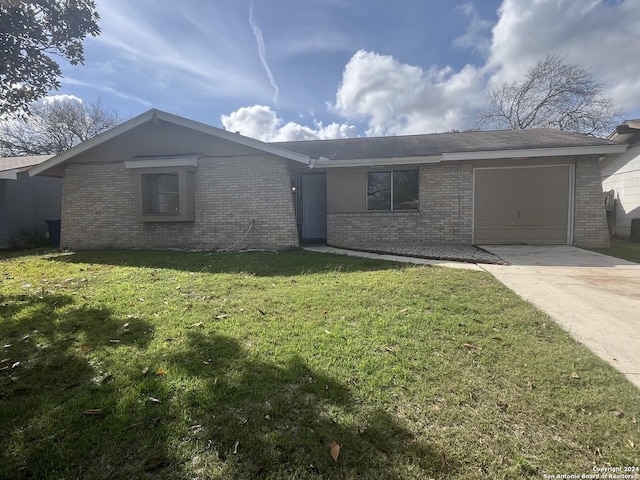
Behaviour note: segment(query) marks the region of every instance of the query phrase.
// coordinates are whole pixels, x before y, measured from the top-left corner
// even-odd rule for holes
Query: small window
[[[138,220],[146,222],[174,222],[191,221],[195,219],[194,196],[194,175],[195,169],[191,167],[174,167],[170,168],[140,168],[135,171],[134,180],[136,184],[137,196],[137,204]]]
[[[418,171],[412,170],[400,170],[396,171],[368,172],[367,197],[367,206],[368,210],[402,210],[407,211],[418,210],[419,202],[419,189],[418,185],[419,179]]]

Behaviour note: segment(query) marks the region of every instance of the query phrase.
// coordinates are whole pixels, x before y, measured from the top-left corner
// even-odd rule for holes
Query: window
[[[156,174],[142,174],[141,177],[142,210],[144,215],[157,214],[180,214],[179,183],[179,175],[176,173],[158,173]]]
[[[368,173],[367,192],[367,210],[402,210],[406,211],[417,210],[419,205],[418,194],[419,190],[418,186],[419,178],[418,171],[412,170],[399,170],[395,171],[377,171]]]
[[[157,168],[140,168],[135,170],[134,175],[135,186],[137,191],[137,213],[139,221],[150,222],[176,222],[191,221],[195,220],[194,207],[194,178],[195,168],[189,167],[161,167]]]

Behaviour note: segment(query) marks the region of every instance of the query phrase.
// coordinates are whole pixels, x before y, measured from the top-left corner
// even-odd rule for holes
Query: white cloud
[[[458,9],[461,13],[470,19],[466,29],[465,34],[455,39],[452,45],[462,48],[469,48],[473,51],[476,51],[484,55],[490,54],[491,40],[490,32],[493,25],[491,21],[481,18],[478,13],[477,9],[473,3],[468,2],[459,6]]]
[[[293,122],[285,123],[269,106],[254,105],[247,107],[243,107],[227,115],[222,115],[221,120],[224,127],[229,131],[238,132],[243,135],[265,141],[287,141],[320,139],[345,138],[357,136],[357,129],[354,125],[332,123],[326,126],[320,122],[314,121],[314,128]]]
[[[474,123],[475,112],[484,106],[484,97],[487,90],[498,85],[523,79],[528,69],[551,52],[565,57],[567,62],[590,68],[595,79],[605,83],[604,95],[612,98],[618,107],[637,112],[640,107],[640,63],[632,61],[637,55],[635,38],[640,38],[640,0],[625,0],[613,3],[603,0],[504,0],[498,12],[498,20],[489,34],[491,23],[481,18],[473,4],[468,2],[458,8],[470,21],[465,34],[453,41],[453,46],[477,50],[487,60],[482,64],[465,66],[458,71],[448,66],[425,69],[418,66],[401,63],[394,57],[361,50],[352,57],[345,67],[332,109],[346,118],[368,122],[367,135],[389,135],[434,132],[470,128]]]
[[[495,85],[522,79],[528,69],[548,53],[556,53],[565,57],[566,61],[590,68],[594,78],[605,83],[605,95],[612,97],[615,103],[622,108],[631,109],[640,107],[640,63],[634,60],[637,56],[636,39],[640,38],[640,0],[627,0],[613,4],[603,0],[543,0],[532,2],[528,0],[504,0],[499,11],[499,19],[493,30],[490,56],[485,69],[492,74],[490,84]]]
[[[259,57],[271,85],[274,90],[273,99],[274,105],[278,106],[279,87],[278,86],[266,59],[266,48],[262,32],[254,19],[254,3],[251,2],[249,10],[249,22],[254,34],[257,44]]]
[[[448,67],[441,68],[433,67],[426,72],[420,67],[400,63],[393,57],[361,50],[354,55],[345,67],[342,82],[337,92],[334,110],[347,118],[368,121],[367,135],[371,136],[437,132],[468,127],[473,124],[472,111],[483,103],[482,78],[476,67],[467,64],[459,73]]]
[[[40,100],[39,102],[46,106],[47,105],[51,105],[57,103],[67,103],[76,102],[82,105],[83,101],[80,98],[74,95],[62,94],[56,95],[50,95]]]

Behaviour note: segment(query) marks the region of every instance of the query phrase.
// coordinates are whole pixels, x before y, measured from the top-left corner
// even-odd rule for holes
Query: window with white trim
[[[419,206],[419,175],[417,170],[391,170],[389,171],[369,171],[367,177],[367,209],[371,211],[417,211]]]

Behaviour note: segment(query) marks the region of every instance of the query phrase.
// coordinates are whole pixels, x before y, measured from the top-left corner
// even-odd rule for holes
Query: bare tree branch
[[[549,54],[529,70],[524,80],[508,84],[507,83],[487,93],[487,107],[476,114],[476,129],[521,129],[546,127],[594,135],[606,135],[614,128],[623,111],[614,107],[612,100],[602,95],[604,85],[594,80],[588,69],[574,64],[566,64],[561,56]]]
[[[17,114],[0,122],[0,154],[4,156],[13,156],[47,154],[59,154],[96,135],[115,126],[121,122],[120,116],[116,110],[107,110],[99,98],[97,101],[84,103],[72,100],[58,100],[50,102],[42,101],[30,105],[30,113],[27,117]]]

